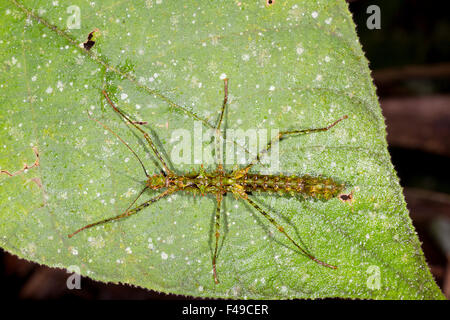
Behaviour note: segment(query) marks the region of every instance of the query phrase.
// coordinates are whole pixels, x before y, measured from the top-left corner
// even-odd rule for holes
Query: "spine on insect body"
[[[298,176],[294,175],[289,176],[277,175],[248,174],[236,180],[236,183],[242,185],[247,192],[266,192],[277,193],[281,195],[291,195],[289,196],[301,195],[305,197],[311,197],[322,200],[328,200],[339,195],[344,190],[345,186],[342,184],[337,182],[330,178],[318,177],[307,175]]]
[[[281,175],[246,174],[242,175],[233,173],[225,174],[217,171],[210,173],[203,172],[199,173],[192,172],[185,175],[177,175],[171,176],[155,175],[150,177],[147,181],[147,187],[154,190],[158,189],[171,187],[193,193],[205,194],[210,193],[214,194],[219,193],[235,192],[236,188],[241,189],[246,193],[259,192],[274,193],[286,196],[294,196],[298,195],[315,198],[321,200],[329,200],[339,195],[344,190],[345,185],[337,182],[330,178],[318,177],[307,175],[298,176],[294,175],[287,176]]]

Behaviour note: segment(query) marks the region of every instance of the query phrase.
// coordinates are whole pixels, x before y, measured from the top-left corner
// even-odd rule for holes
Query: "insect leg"
[[[137,213],[141,210],[153,203],[173,193],[177,189],[168,189],[149,200],[134,208],[130,210],[129,209],[138,199],[143,193],[147,188],[146,186],[139,194],[138,196],[131,204],[122,214],[109,218],[87,225],[77,230],[68,236],[70,238],[81,231],[92,227],[113,221],[128,217]]]
[[[216,142],[215,146],[216,154],[216,162],[218,166],[219,171],[223,171],[222,150],[221,148],[222,144],[219,145],[218,141],[220,140],[219,137],[225,138],[219,133],[221,133],[220,129],[222,124],[228,99],[228,80],[226,77],[224,80],[224,98],[221,110],[220,116],[215,127],[215,128],[207,122],[206,124],[208,127],[215,129],[216,136]],[[238,147],[242,148],[247,154],[250,154],[249,150],[235,141],[231,142]],[[220,143],[222,143],[221,140]]]
[[[212,260],[213,270],[213,274],[215,283],[218,284],[219,282],[217,275],[216,268],[216,263],[220,233],[220,215],[221,205],[222,199],[223,197],[221,193],[217,193],[217,205],[215,219],[215,244],[214,255]]]
[[[221,133],[220,129],[224,114],[228,98],[228,79],[224,79],[224,98],[222,107],[219,119],[215,129],[216,135],[215,143],[216,151],[216,159],[218,166],[218,171],[221,175],[223,174],[222,151],[221,147],[223,142],[218,139],[221,137]],[[222,190],[219,190],[216,197],[217,201],[217,205],[215,217],[215,246],[214,253],[212,261],[213,269],[213,274],[215,283],[218,284],[219,282],[217,275],[216,266],[217,255],[220,235],[220,216],[221,204],[223,197]]]
[[[260,161],[261,156],[269,150],[273,144],[281,140],[283,137],[298,134],[306,134],[324,131],[326,131],[330,129],[336,125],[341,121],[348,118],[348,117],[349,116],[345,115],[344,116],[335,121],[331,124],[326,127],[300,130],[286,131],[279,132],[278,135],[268,142],[266,148],[261,150],[253,161],[248,164],[245,168],[240,170],[240,171],[244,172],[248,172],[253,165]]]
[[[107,94],[105,90],[102,90],[102,93],[105,97],[107,101],[110,105],[122,118],[126,119],[128,123],[129,123],[142,133],[144,137],[159,160],[163,167],[165,175],[173,175],[173,173],[168,167],[166,163],[163,159],[161,155],[156,148],[153,142],[147,132],[146,132],[137,125],[136,125],[135,121],[132,120],[119,109],[116,107]]]
[[[241,198],[245,200],[246,201],[258,211],[273,225],[292,243],[305,255],[310,259],[323,266],[334,269],[337,269],[337,267],[332,265],[330,265],[316,258],[312,255],[310,254],[293,240],[280,224],[278,224],[272,216],[267,212],[259,206],[252,200],[251,200],[245,192],[240,192],[239,194]]]
[[[221,133],[220,129],[223,119],[228,98],[228,78],[224,79],[224,98],[222,107],[219,119],[218,120],[215,130],[216,137],[215,138],[215,148],[216,162],[218,165],[218,169],[221,173],[223,170],[223,161],[222,148]]]
[[[228,80],[226,77],[224,80],[224,98],[222,107],[220,116],[218,122],[216,126],[216,130],[220,130],[221,124],[223,120],[224,113],[226,106],[228,98]]]

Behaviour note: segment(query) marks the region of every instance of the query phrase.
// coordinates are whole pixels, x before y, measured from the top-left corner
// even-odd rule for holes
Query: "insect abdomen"
[[[236,183],[242,185],[246,192],[269,192],[290,195],[300,194],[306,197],[312,197],[323,200],[328,200],[339,195],[344,188],[344,185],[336,182],[330,178],[314,177],[307,175],[300,176],[290,175],[292,176],[274,175],[249,174],[237,180]]]

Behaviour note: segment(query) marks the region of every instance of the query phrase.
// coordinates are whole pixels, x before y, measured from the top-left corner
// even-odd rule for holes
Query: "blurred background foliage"
[[[412,219],[423,245],[425,255],[437,282],[449,299],[450,295],[450,231],[450,171],[448,167],[450,155],[450,23],[443,1],[397,0],[356,0],[350,1],[350,7],[361,43],[368,59],[387,126],[389,149],[393,163],[398,173]],[[366,26],[367,15],[366,10],[369,5],[378,5],[381,10],[381,30],[369,30]]]

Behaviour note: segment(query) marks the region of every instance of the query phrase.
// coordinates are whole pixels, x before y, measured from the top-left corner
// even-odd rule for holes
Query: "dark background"
[[[450,248],[450,232],[443,232],[444,227],[450,225],[450,124],[450,22],[442,1],[408,0],[354,0],[349,3],[361,42],[370,66],[387,126],[389,149],[402,186],[414,225],[419,235],[427,261],[437,282],[449,299],[450,297],[450,252],[445,250]],[[25,261],[0,250],[0,299],[179,299],[183,297],[167,295],[125,285],[105,284],[82,277],[82,290],[68,290],[65,284],[69,274],[62,270],[53,269]],[[374,4],[381,8],[381,29],[369,30],[365,24],[369,16],[366,12],[367,7]]]

